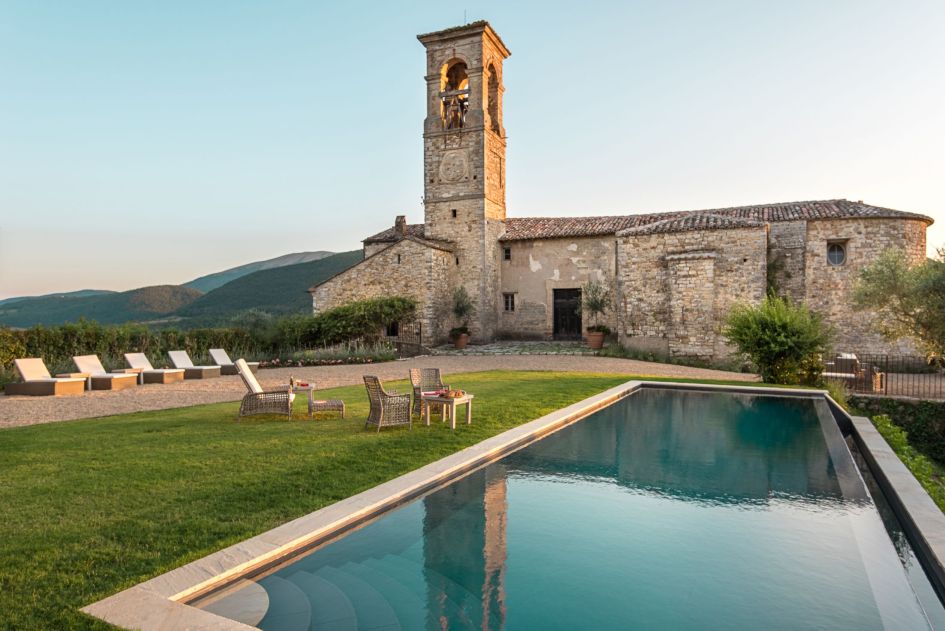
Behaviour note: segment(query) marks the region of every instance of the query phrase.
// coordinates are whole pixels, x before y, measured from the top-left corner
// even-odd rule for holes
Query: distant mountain
[[[179,310],[176,315],[186,318],[199,319],[206,323],[213,319],[227,317],[242,311],[256,309],[276,315],[297,312],[308,312],[311,308],[311,298],[307,292],[308,288],[354,265],[363,259],[362,249],[336,254],[312,261],[259,271],[243,276],[205,294]]]
[[[66,295],[58,294],[33,298],[24,298],[0,305],[0,324],[18,327],[27,327],[37,324],[53,325],[76,321],[82,317],[105,324],[114,324],[132,321],[148,321],[166,317],[202,296],[201,292],[192,288],[173,285],[161,285],[120,292],[102,292],[91,295]]]
[[[333,252],[321,251],[288,254],[267,260],[254,262],[200,277],[188,282],[183,285],[206,293],[218,288],[236,279],[257,271],[293,265],[322,259],[332,255]]]
[[[36,296],[24,296],[7,298],[0,301],[0,307],[16,302],[26,300],[46,298],[61,298],[84,297],[115,293],[117,292],[106,290],[101,290],[86,289],[69,292],[54,293]]]
[[[133,321],[178,327],[190,327],[226,324],[236,314],[253,309],[276,315],[310,312],[311,300],[307,292],[309,287],[359,262],[364,257],[361,250],[336,254],[317,252],[298,253],[246,265],[196,279],[186,285],[165,285],[141,288],[124,292],[88,290],[43,296],[10,298],[0,303],[0,326],[29,327],[37,324],[56,325],[85,318],[104,324],[116,324]],[[207,286],[217,282],[227,274],[236,274],[234,279],[204,294],[192,285]],[[266,266],[258,271],[250,271],[253,266]],[[292,264],[293,258],[304,261]]]

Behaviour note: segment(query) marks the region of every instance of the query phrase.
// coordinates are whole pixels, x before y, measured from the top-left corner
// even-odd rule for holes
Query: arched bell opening
[[[469,105],[469,81],[467,64],[460,60],[453,60],[443,65],[441,72],[441,113],[444,129],[449,130],[462,128],[465,124],[466,115]]]

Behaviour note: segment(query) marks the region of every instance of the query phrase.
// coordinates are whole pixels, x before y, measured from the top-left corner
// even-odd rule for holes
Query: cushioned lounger
[[[111,373],[105,370],[97,355],[87,355],[85,356],[74,356],[73,360],[79,372],[89,375],[92,390],[120,390],[137,386],[139,377],[133,373]]]
[[[220,366],[222,375],[235,375],[239,374],[237,366],[233,363],[228,354],[224,349],[210,349],[209,352],[212,359],[216,364]],[[254,373],[258,372],[259,362],[245,362],[250,370]]]
[[[25,358],[14,360],[15,366],[24,382],[18,383],[10,383],[5,386],[5,394],[10,395],[45,396],[72,394],[83,394],[86,383],[86,378],[53,378],[41,358]]]
[[[131,369],[140,375],[140,383],[152,383],[165,384],[184,380],[184,369],[154,369],[152,365],[144,353],[126,353],[124,357]]]
[[[169,351],[168,354],[175,367],[185,371],[185,379],[202,379],[221,376],[221,366],[195,366],[186,351],[179,350],[177,351]]]

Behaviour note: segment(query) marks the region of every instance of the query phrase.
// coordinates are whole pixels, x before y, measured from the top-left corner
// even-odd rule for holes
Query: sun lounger
[[[22,383],[10,383],[5,386],[5,394],[10,395],[47,396],[71,394],[83,394],[87,380],[83,377],[65,377],[53,378],[41,358],[25,358],[14,360],[16,369],[23,381]]]
[[[138,382],[138,375],[131,373],[109,373],[103,366],[97,355],[88,355],[84,356],[74,356],[73,360],[80,373],[86,375],[92,390],[120,390],[137,386]]]
[[[134,372],[140,375],[140,383],[153,383],[164,384],[183,381],[185,372],[183,369],[154,369],[152,365],[144,353],[126,353],[124,357],[130,368],[127,372]]]
[[[217,377],[221,375],[221,366],[195,366],[186,351],[179,350],[177,351],[169,351],[168,354],[175,367],[185,371],[185,379],[201,379]]]
[[[291,388],[287,385],[277,389],[266,391],[262,388],[249,366],[243,359],[238,359],[235,364],[238,372],[249,392],[242,399],[239,412],[239,417],[256,414],[283,414],[287,416],[291,416],[293,402],[295,395]]]
[[[235,375],[239,374],[237,367],[232,361],[224,349],[210,349],[209,353],[213,361],[220,366],[222,375]],[[259,362],[246,362],[249,369],[254,373],[258,372]]]

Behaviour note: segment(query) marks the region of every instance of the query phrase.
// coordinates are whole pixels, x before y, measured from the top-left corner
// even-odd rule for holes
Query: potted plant
[[[605,325],[599,323],[600,317],[610,309],[611,294],[607,287],[599,281],[591,281],[585,285],[582,294],[581,311],[588,316],[592,323],[587,329],[587,341],[590,349],[602,349],[605,337],[611,333],[610,329]]]
[[[453,295],[452,313],[456,319],[460,324],[450,330],[450,338],[453,342],[456,349],[461,349],[465,348],[469,340],[469,335],[468,320],[475,314],[475,307],[465,287],[460,286],[454,290]]]

